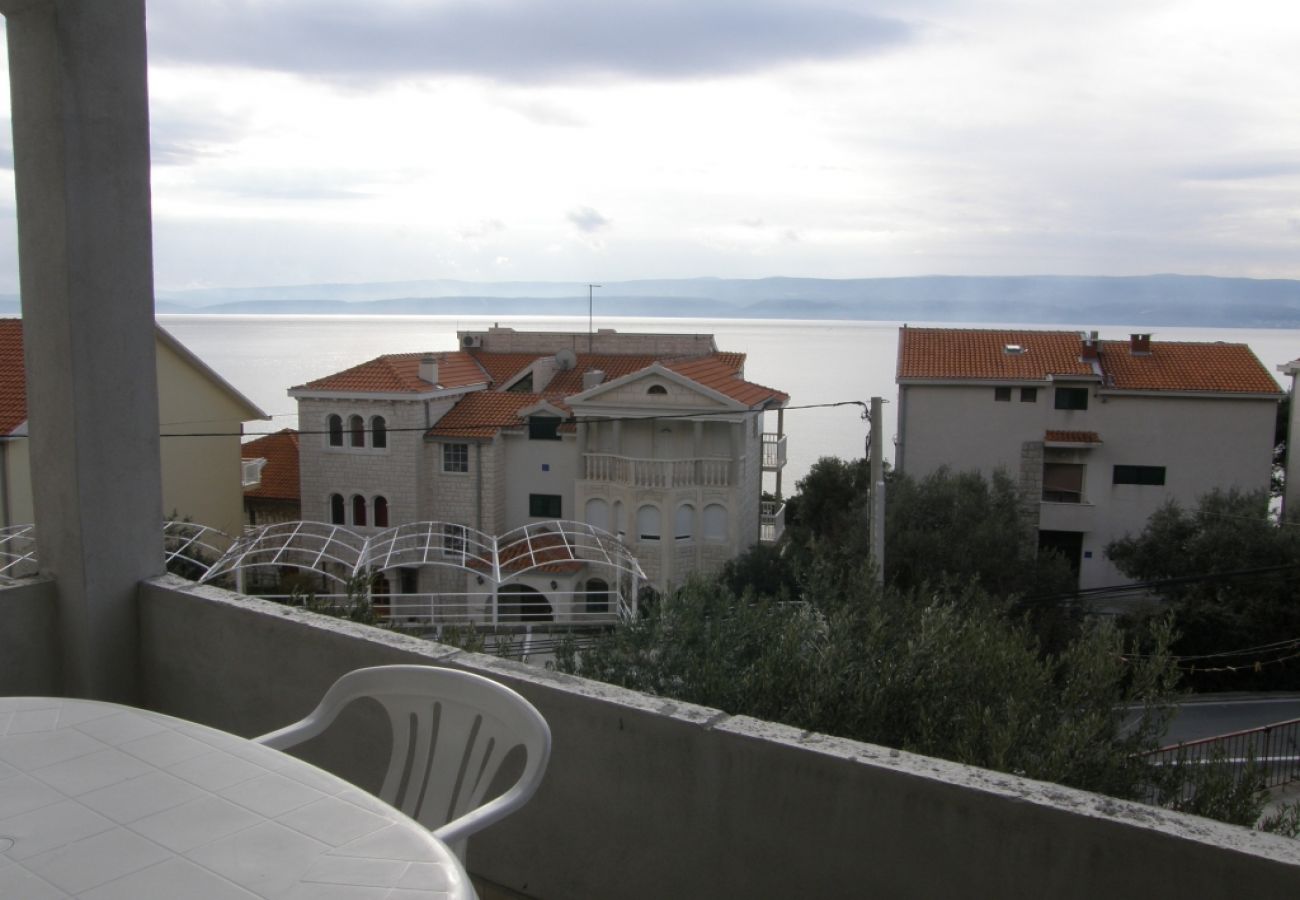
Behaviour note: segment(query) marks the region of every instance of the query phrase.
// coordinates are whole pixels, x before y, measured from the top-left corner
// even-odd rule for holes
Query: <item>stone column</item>
[[[0,0],[0,10],[7,18],[20,262],[34,498],[41,569],[57,583],[64,686],[69,695],[131,702],[137,695],[138,641],[136,593],[139,580],[162,572],[159,431],[154,338],[146,36],[144,0]]]

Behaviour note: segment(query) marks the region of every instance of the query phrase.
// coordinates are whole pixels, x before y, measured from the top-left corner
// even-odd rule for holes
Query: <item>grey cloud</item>
[[[441,2],[326,0],[154,0],[149,9],[150,50],[156,60],[174,63],[242,67],[289,72],[340,81],[461,73],[515,83],[568,80],[598,75],[665,79],[749,72],[796,61],[837,58],[879,51],[908,39],[912,29],[901,21],[836,5],[832,0],[814,3],[797,0],[547,0],[448,0]]]
[[[1231,181],[1261,179],[1300,174],[1300,161],[1292,160],[1244,160],[1238,161],[1214,163],[1193,168],[1185,172],[1183,176],[1191,180],[1206,181]]]
[[[597,232],[607,227],[611,223],[608,219],[596,210],[590,207],[581,207],[568,212],[567,219],[581,231],[588,234]]]
[[[210,157],[219,153],[222,146],[238,141],[245,133],[241,124],[222,118],[210,109],[195,110],[176,104],[161,104],[153,102],[150,109],[151,158],[154,165],[184,165],[197,159]]]

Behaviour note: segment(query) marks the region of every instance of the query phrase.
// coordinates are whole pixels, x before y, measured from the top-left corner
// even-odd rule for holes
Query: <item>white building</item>
[[[900,330],[897,378],[899,397],[896,467],[918,479],[944,466],[956,471],[1005,469],[1020,485],[1027,515],[1038,530],[1040,545],[1058,549],[1078,567],[1082,589],[1126,580],[1105,557],[1104,548],[1111,540],[1142,530],[1150,514],[1171,498],[1187,506],[1213,488],[1268,489],[1277,405],[1283,394],[1271,375],[1245,344],[1152,341],[1149,335],[1132,335],[1128,341],[1101,340],[1067,331],[976,330],[904,327]]]
[[[608,531],[628,545],[652,584],[662,590],[694,572],[712,571],[762,539],[775,540],[783,529],[783,506],[762,500],[763,472],[774,473],[776,496],[786,451],[780,411],[788,395],[744,379],[744,354],[719,352],[711,335],[525,332],[496,327],[484,332],[460,332],[457,351],[388,355],[289,390],[299,405],[302,518],[346,525],[363,533],[414,522],[445,522],[490,535],[553,520],[575,520]],[[520,576],[510,588],[537,606],[537,618],[566,619],[564,610],[609,586],[594,583],[584,566],[558,561]],[[405,572],[389,585],[401,592],[472,592],[483,582],[468,565],[463,573]],[[459,552],[463,537],[452,528],[443,536],[448,552]],[[776,410],[775,432],[764,432],[765,412]]]

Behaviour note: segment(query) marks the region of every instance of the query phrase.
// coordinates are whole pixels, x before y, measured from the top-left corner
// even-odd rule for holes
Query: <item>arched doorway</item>
[[[586,596],[586,613],[608,614],[610,606],[610,598],[609,585],[605,580],[598,578],[592,578],[587,581],[585,586]]]
[[[553,622],[553,609],[543,593],[528,585],[512,584],[500,587],[498,591],[498,622]]]

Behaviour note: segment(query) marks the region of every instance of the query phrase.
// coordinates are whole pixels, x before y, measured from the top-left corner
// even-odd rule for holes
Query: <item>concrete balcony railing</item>
[[[784,518],[786,504],[782,501],[761,501],[760,539],[761,543],[775,543],[780,539],[784,532],[785,525]]]
[[[783,434],[769,433],[764,432],[762,436],[762,467],[764,471],[777,471],[785,466],[787,458],[787,436]]]
[[[520,895],[565,900],[585,898],[806,897],[971,898],[1089,900],[1096,897],[1291,896],[1300,880],[1300,842],[1164,810],[668,700],[452,648],[164,576],[142,583],[138,596],[142,705],[250,737],[303,717],[338,676],[360,666],[418,662],[478,672],[516,688],[541,710],[553,730],[553,757],[540,790],[522,810],[470,840],[468,866],[475,877]],[[60,692],[53,583],[32,581],[0,589],[0,694]],[[302,755],[368,789],[380,783],[388,736],[366,704],[356,704],[333,729],[301,748]]]
[[[639,488],[667,489],[697,487],[730,487],[732,483],[732,459],[723,457],[709,457],[678,459],[650,459],[588,452],[585,456],[584,476],[586,480]]]

